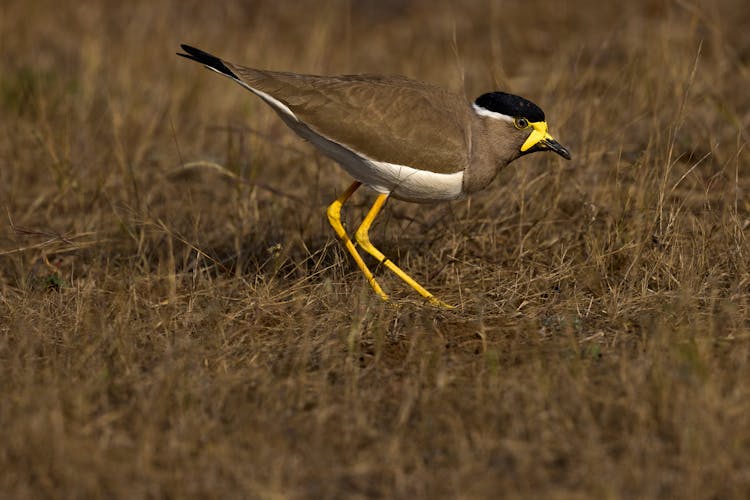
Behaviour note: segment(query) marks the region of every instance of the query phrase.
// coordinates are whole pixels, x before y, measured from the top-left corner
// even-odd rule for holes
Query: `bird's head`
[[[553,151],[569,161],[571,158],[570,152],[548,133],[544,112],[535,104],[519,96],[502,92],[492,92],[484,94],[476,99],[473,105],[475,113],[481,117],[491,121],[493,128],[499,136],[500,147],[505,151],[505,157],[510,161],[523,155],[539,151]]]

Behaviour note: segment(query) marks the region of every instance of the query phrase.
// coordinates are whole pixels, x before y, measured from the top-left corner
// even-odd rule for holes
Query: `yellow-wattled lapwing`
[[[569,160],[571,154],[548,133],[544,113],[537,105],[521,97],[503,92],[485,93],[470,104],[458,94],[436,86],[399,76],[370,75],[319,76],[262,70],[236,65],[188,45],[180,45],[187,54],[180,54],[232,79],[265,101],[293,131],[341,165],[356,180],[327,209],[329,222],[377,294],[384,300],[388,298],[375,279],[345,231],[340,218],[341,207],[362,184],[380,193],[354,235],[360,247],[393,272],[433,304],[446,306],[385,256],[369,241],[369,229],[389,197],[414,202],[430,203],[458,199],[486,187],[504,166],[523,155],[538,151],[552,151]]]

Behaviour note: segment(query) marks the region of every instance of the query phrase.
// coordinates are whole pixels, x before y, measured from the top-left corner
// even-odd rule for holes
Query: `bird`
[[[551,151],[570,161],[570,151],[549,134],[544,112],[540,107],[523,97],[500,91],[484,93],[470,103],[463,95],[438,86],[397,75],[367,74],[324,76],[265,70],[238,65],[186,44],[180,44],[185,53],[176,53],[233,80],[268,104],[288,127],[336,162],[354,179],[347,189],[327,207],[328,221],[376,294],[385,301],[389,299],[358,251],[357,246],[399,277],[432,305],[448,308],[454,307],[438,299],[373,245],[369,236],[370,228],[388,199],[392,198],[409,202],[432,203],[461,199],[488,186],[500,170],[514,160],[533,152]],[[342,224],[341,208],[363,184],[377,193],[376,199],[354,234],[355,245]]]

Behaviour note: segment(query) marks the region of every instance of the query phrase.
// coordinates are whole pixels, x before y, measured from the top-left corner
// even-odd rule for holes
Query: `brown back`
[[[451,173],[463,170],[469,162],[470,127],[469,106],[459,95],[441,88],[398,76],[360,75],[332,76],[319,76],[259,70],[226,63],[248,85],[268,94],[282,102],[301,120],[316,132],[331,140],[355,150],[374,160],[409,166],[440,173]]]

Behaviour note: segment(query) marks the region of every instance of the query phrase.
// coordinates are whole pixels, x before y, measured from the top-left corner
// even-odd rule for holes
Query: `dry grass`
[[[283,1],[210,7],[210,2],[80,2],[63,9],[55,2],[11,0],[0,5],[0,204],[4,221],[0,232],[0,498],[284,497],[639,498],[747,498],[750,494],[750,288],[748,128],[750,124],[750,13],[744,1],[645,1],[617,7],[606,2],[416,2]],[[555,135],[574,152],[571,163],[552,155],[532,155],[504,170],[490,188],[467,201],[429,207],[396,202],[389,204],[373,235],[383,250],[458,310],[445,312],[422,306],[390,273],[377,274],[398,305],[382,304],[334,239],[323,209],[349,182],[336,166],[293,136],[267,108],[230,82],[172,55],[184,41],[238,61],[272,68],[323,73],[364,72],[401,73],[464,90],[471,96],[496,87],[520,93],[543,105]],[[347,212],[350,227],[362,217],[372,197],[358,194]]]

